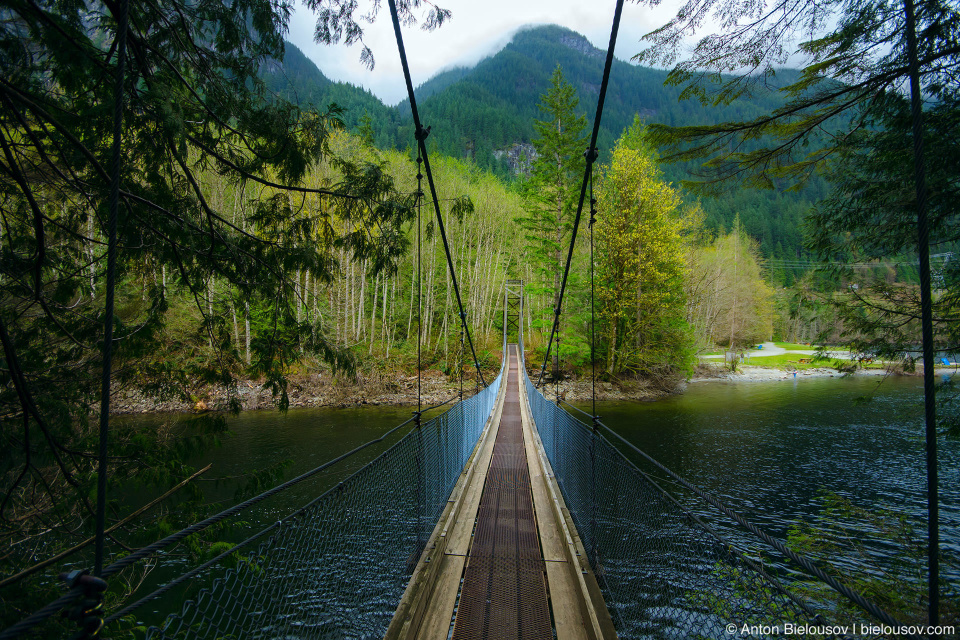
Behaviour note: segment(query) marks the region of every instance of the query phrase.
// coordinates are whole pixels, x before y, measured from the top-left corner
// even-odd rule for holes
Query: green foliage
[[[654,44],[636,57],[640,61],[672,67],[669,83],[684,86],[683,95],[706,105],[723,105],[767,91],[784,60],[793,54],[807,61],[804,70],[778,89],[786,102],[748,118],[725,118],[719,125],[655,127],[657,139],[670,145],[672,159],[707,159],[710,181],[734,179],[738,185],[772,186],[780,181],[802,182],[810,177],[819,165],[846,142],[844,133],[864,127],[875,103],[907,76],[905,15],[900,1],[880,0],[853,4],[832,0],[815,4],[795,5],[774,4],[758,8],[753,3],[733,0],[717,3],[701,0],[688,0],[669,23],[647,36]],[[917,2],[919,52],[923,81],[935,96],[949,86],[958,61],[955,5],[939,0]],[[681,59],[680,44],[714,17],[726,25],[722,32],[702,35],[692,54]],[[738,72],[736,76],[720,76],[725,72]]]
[[[899,103],[902,116],[908,115],[903,97],[908,71],[904,4],[898,0],[877,0],[852,4],[831,0],[801,5],[773,4],[762,7],[738,0],[715,2],[688,0],[669,23],[647,36],[654,44],[636,57],[639,61],[673,67],[668,79],[671,85],[683,86],[683,96],[714,107],[780,94],[781,104],[766,103],[758,113],[724,118],[716,123],[658,123],[651,128],[670,161],[702,163],[697,189],[712,193],[723,187],[799,188],[836,160],[840,162],[830,172],[843,177],[850,191],[834,191],[835,213],[852,202],[849,213],[827,216],[849,229],[859,220],[856,244],[872,233],[880,241],[887,232],[902,236],[910,227],[888,225],[903,207],[896,195],[910,196],[912,149],[906,124],[889,117],[891,107]],[[954,99],[960,52],[957,37],[957,7],[951,2],[920,0],[916,5],[920,82],[931,116],[947,124],[936,112]],[[956,175],[955,167],[943,152],[956,140],[954,124],[932,143],[946,163],[942,175]],[[854,176],[866,178],[886,161],[902,175],[892,181],[862,181],[858,190]],[[688,38],[717,19],[726,26],[718,33],[703,33],[690,56],[679,55]],[[808,256],[773,249],[763,233],[764,254],[778,260],[805,260]],[[778,69],[789,56],[807,61],[801,73]],[[820,257],[832,261],[849,257],[847,250]],[[858,149],[867,165],[847,162]],[[790,284],[794,276],[787,267],[785,284]],[[899,254],[887,246],[884,258]],[[813,224],[821,227],[826,219],[821,215]],[[813,247],[819,251],[823,244],[818,238]],[[829,194],[818,187],[820,198]],[[757,236],[751,221],[750,234]],[[825,230],[831,236],[837,227]]]
[[[199,399],[199,390],[212,383],[233,391],[240,375],[260,376],[285,408],[288,370],[307,353],[338,369],[350,369],[354,356],[328,338],[323,327],[297,318],[298,287],[294,274],[331,281],[341,257],[366,261],[370,273],[391,272],[409,244],[404,231],[413,213],[409,196],[400,193],[381,163],[340,159],[330,151],[331,134],[342,127],[340,108],[305,109],[270,94],[260,75],[261,67],[283,57],[289,6],[262,0],[233,3],[130,3],[122,133],[114,335],[114,388],[136,387],[161,396]],[[70,3],[6,4],[0,34],[0,174],[0,219],[0,337],[3,349],[0,396],[4,448],[0,470],[6,480],[0,512],[0,541],[13,552],[3,557],[4,572],[29,564],[39,543],[49,556],[92,533],[97,431],[91,417],[98,410],[114,102],[112,87],[118,63],[115,42],[119,5]],[[169,439],[164,431],[112,430],[110,441],[111,481],[154,497],[194,471],[184,462],[195,444],[216,439],[223,425],[214,421],[195,438]],[[205,506],[186,488],[180,507],[143,530],[175,529],[196,518]],[[241,300],[252,316],[249,360],[239,352],[229,319]],[[18,588],[16,599],[6,599],[3,620],[49,591]],[[109,526],[131,510],[115,503],[108,506]],[[308,184],[322,163],[331,170],[321,183]]]
[[[503,50],[472,68],[445,71],[418,88],[418,101],[425,112],[430,112],[437,148],[448,155],[469,157],[480,166],[509,178],[510,169],[492,153],[518,143],[530,143],[536,135],[532,123],[540,117],[537,106],[539,96],[550,87],[552,74],[558,65],[582,98],[576,113],[592,118],[604,61],[603,54],[581,35],[559,26],[541,26],[519,32]],[[638,113],[650,125],[709,125],[728,120],[746,120],[783,105],[785,100],[776,89],[797,79],[798,71],[781,69],[769,82],[769,90],[716,107],[706,107],[695,101],[680,101],[681,90],[664,84],[668,73],[656,68],[641,67],[614,60],[612,72],[617,90],[607,96],[598,144],[602,162],[608,162],[614,142],[631,124]],[[775,190],[732,189],[702,199],[706,229],[715,234],[727,232],[738,213],[748,234],[760,240],[763,255],[780,260],[812,259],[803,246],[800,225],[804,213],[826,192],[825,182],[814,174],[808,185],[797,191],[785,191],[787,184],[778,183]],[[671,182],[692,179],[698,171],[699,162],[687,162],[664,166],[664,178]],[[791,268],[786,276],[792,280],[795,271]],[[410,139],[408,131],[399,140]]]
[[[538,108],[539,97],[551,87],[551,77],[559,64],[570,83],[585,99],[575,110],[578,116],[591,116],[603,64],[603,54],[578,33],[556,26],[542,26],[520,31],[503,50],[470,68],[457,68],[441,72],[417,88],[417,100],[432,126],[430,142],[436,152],[466,160],[509,181],[518,179],[513,167],[507,163],[505,151],[518,144],[529,144],[538,135],[533,123],[542,116]],[[632,122],[638,112],[648,123],[668,125],[709,125],[726,120],[741,121],[782,106],[786,98],[777,90],[798,80],[796,70],[782,69],[767,80],[767,89],[717,107],[705,107],[695,101],[680,101],[681,90],[663,85],[668,73],[658,69],[639,67],[615,60],[613,71],[618,90],[606,100],[598,147],[603,161],[607,161],[615,140]],[[803,246],[802,217],[815,201],[827,195],[826,182],[814,173],[799,191],[786,191],[787,183],[778,180],[774,190],[730,189],[702,199],[705,229],[716,236],[728,232],[738,214],[747,233],[758,240],[764,257],[787,263],[780,278],[788,285],[803,272],[792,263],[812,261],[812,256]],[[340,115],[347,129],[374,141],[378,148],[404,149],[412,144],[413,132],[407,101],[390,108],[364,89],[328,79],[289,42],[283,64],[268,67],[264,74],[268,86],[296,104],[325,106],[334,102],[344,110]],[[698,173],[699,162],[691,161],[664,166],[664,176],[671,183],[691,179]],[[749,148],[759,147],[758,142],[746,142]]]
[[[686,373],[692,366],[693,343],[690,329],[686,322],[684,282],[686,273],[684,233],[691,220],[683,209],[680,194],[662,180],[653,151],[646,139],[639,118],[618,142],[610,165],[598,190],[597,255],[597,303],[605,348],[608,374],[635,372],[661,382],[667,389],[678,374]]]
[[[862,266],[889,256],[904,256],[903,261],[915,262],[917,204],[911,163],[903,161],[912,155],[913,139],[909,103],[901,96],[887,93],[871,107],[867,128],[849,135],[829,173],[836,190],[816,209],[810,219],[810,247],[822,256]],[[924,114],[924,143],[927,154],[927,199],[931,252],[940,257],[931,261],[933,283],[934,350],[951,352],[960,347],[960,271],[952,258],[958,247],[957,213],[960,146],[957,142],[960,129],[960,101],[955,91],[942,93],[943,98]],[[894,361],[906,361],[919,343],[920,290],[912,272],[895,272],[839,265],[834,270],[834,277],[844,285],[830,301],[842,327],[840,337],[852,351]]]
[[[525,215],[514,220],[524,231],[528,258],[537,277],[526,286],[540,328],[549,334],[553,323],[554,310],[558,303],[560,283],[566,260],[566,251],[575,214],[584,163],[582,152],[583,132],[586,122],[584,117],[575,114],[579,101],[575,90],[564,78],[562,71],[558,66],[551,78],[551,87],[541,98],[540,108],[546,119],[533,122],[538,135],[534,140],[536,156],[532,164],[532,176],[523,185]]]

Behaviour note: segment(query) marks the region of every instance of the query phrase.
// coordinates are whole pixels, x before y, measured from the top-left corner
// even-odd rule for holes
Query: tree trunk
[[[251,334],[250,311],[249,302],[245,302],[245,361],[248,366],[251,362]]]
[[[235,348],[239,351],[240,347],[239,332],[238,327],[238,323],[235,304],[231,303],[231,309],[233,324],[234,334]]]

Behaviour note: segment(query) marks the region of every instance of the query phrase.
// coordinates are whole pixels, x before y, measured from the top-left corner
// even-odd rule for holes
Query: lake
[[[784,537],[789,523],[810,519],[822,510],[821,493],[835,492],[868,509],[883,508],[907,513],[920,535],[925,532],[926,502],[922,386],[919,378],[889,378],[878,385],[878,378],[835,378],[766,382],[701,382],[690,384],[685,393],[654,402],[638,403],[597,403],[604,422],[671,469],[720,498],[777,537]],[[231,434],[220,447],[207,452],[192,462],[198,467],[212,463],[211,477],[233,476],[290,460],[285,477],[293,477],[376,437],[411,416],[409,408],[367,407],[350,409],[302,409],[282,415],[272,412],[249,412],[229,419]],[[960,481],[960,442],[940,440],[941,541],[945,554],[943,573],[954,586],[960,578]],[[276,520],[334,484],[395,441],[406,428],[386,442],[265,503],[247,517],[253,528]],[[235,485],[205,483],[212,497],[228,503]],[[173,598],[149,605],[141,614],[152,622],[160,611],[170,611]],[[878,547],[871,553],[896,553],[895,549]]]

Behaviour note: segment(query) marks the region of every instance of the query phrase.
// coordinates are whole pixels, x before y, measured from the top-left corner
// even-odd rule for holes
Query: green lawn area
[[[788,353],[772,356],[758,357],[744,359],[743,364],[762,367],[784,369],[796,369],[800,370],[816,368],[832,368],[835,360],[831,358],[817,362],[813,362],[813,356],[809,356],[801,354],[792,354]],[[862,368],[881,369],[885,367],[884,363],[876,363],[864,364]],[[801,363],[801,359],[811,361]]]
[[[801,354],[780,354],[780,355],[751,358],[744,359],[743,364],[770,368],[791,369],[806,369],[830,366],[831,362],[827,361],[816,363],[810,362],[800,363],[800,359],[812,360],[812,356],[805,356]]]
[[[775,346],[789,350],[814,350],[818,348],[818,345],[810,345],[794,343],[782,342],[774,342]]]

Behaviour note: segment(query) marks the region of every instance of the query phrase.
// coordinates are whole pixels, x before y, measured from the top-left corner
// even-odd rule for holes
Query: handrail
[[[725,515],[773,548],[877,619],[886,624],[895,627],[906,627],[903,624],[858,592],[844,585],[815,565],[810,559],[798,554],[704,490],[691,483],[652,457],[601,421],[598,416],[593,416],[563,400],[558,400],[557,407],[562,410],[561,403],[589,417],[594,425],[601,427],[623,445],[677,482],[720,511]],[[572,421],[586,431],[594,434],[608,443],[631,466],[642,475],[667,498],[679,506],[705,528],[708,532],[737,553],[744,560],[749,560],[746,556],[709,527],[693,514],[632,461],[627,458],[610,440],[590,426],[571,416]],[[528,384],[547,402],[550,402],[535,386],[524,370]],[[795,596],[787,591],[783,592],[796,602]],[[772,580],[764,571],[764,578]],[[921,636],[907,636],[915,639]]]
[[[418,419],[415,415],[381,435],[298,476],[153,543],[137,550],[106,567],[101,577],[107,578],[190,536],[241,512],[265,500],[309,479],[369,447],[382,442],[397,431]],[[82,588],[78,585],[32,614],[0,632],[0,640],[5,640],[18,637],[75,602],[82,593]],[[191,577],[233,553],[240,547],[245,546],[276,528],[283,522],[295,516],[321,498],[317,498],[286,517],[261,531],[224,553],[188,573],[186,577]],[[125,608],[120,612],[109,617],[108,621],[113,621],[168,590],[162,587],[158,591]],[[457,398],[455,396],[439,404],[425,409],[421,412],[442,407]],[[377,460],[374,459],[350,475],[345,482]],[[438,419],[454,408],[452,407],[430,420]],[[496,379],[484,388],[485,389],[496,383]],[[503,368],[503,363],[498,377],[502,374]],[[177,579],[176,585],[184,581]]]

